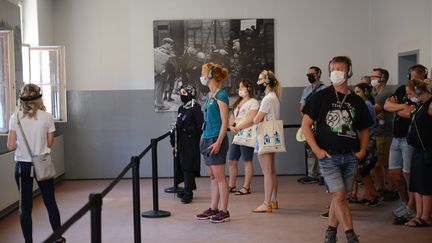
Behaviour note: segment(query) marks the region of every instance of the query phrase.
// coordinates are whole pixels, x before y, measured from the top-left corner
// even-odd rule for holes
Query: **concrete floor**
[[[172,179],[159,179],[159,209],[172,212],[170,217],[157,219],[141,218],[142,242],[262,242],[322,242],[327,223],[320,215],[328,204],[330,197],[324,191],[324,187],[316,185],[303,185],[296,182],[297,176],[279,176],[279,204],[280,208],[272,213],[256,214],[249,212],[255,207],[261,204],[263,199],[263,177],[255,177],[252,184],[252,194],[241,196],[230,194],[229,210],[231,215],[231,221],[223,224],[213,224],[207,221],[199,221],[194,219],[194,215],[210,207],[209,178],[199,178],[197,182],[198,186],[193,203],[184,205],[172,194],[163,193],[163,189],[172,185]],[[397,202],[387,202],[376,208],[372,208],[361,205],[351,205],[356,233],[360,235],[360,241],[369,243],[380,242],[405,242],[432,243],[432,228],[411,228],[404,226],[395,226],[391,224],[392,220],[391,210],[397,206]],[[102,222],[102,242],[122,243],[133,242],[132,196],[131,180],[122,180],[107,196],[103,201]],[[56,186],[56,194],[63,222],[68,219],[87,202],[89,193],[100,192],[109,184],[111,180],[80,180],[76,181],[63,181]],[[34,199],[33,218],[34,242],[42,242],[51,232],[45,208],[40,197]],[[16,211],[0,221],[0,243],[10,243],[23,242],[19,222],[18,212]],[[68,243],[77,243],[90,242],[90,218],[88,213],[65,233]],[[152,206],[151,180],[144,178],[141,182],[141,212],[151,210]],[[339,242],[346,242],[344,234],[340,228],[338,236]],[[238,186],[240,186],[244,178],[239,178]]]

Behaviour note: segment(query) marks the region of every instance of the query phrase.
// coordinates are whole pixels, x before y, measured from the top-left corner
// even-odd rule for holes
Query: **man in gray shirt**
[[[374,130],[376,136],[377,154],[377,161],[373,172],[375,176],[375,185],[378,191],[382,191],[385,190],[386,180],[387,176],[386,176],[389,165],[389,152],[392,139],[393,120],[394,116],[392,112],[384,111],[384,106],[386,99],[392,96],[392,92],[389,87],[386,86],[389,79],[389,73],[386,69],[378,68],[374,68],[371,77],[371,84],[376,90],[377,94],[375,98],[375,102],[374,107],[377,115],[378,123],[377,127]]]
[[[322,73],[320,67],[312,66],[308,68],[308,72],[306,75],[310,84],[303,90],[301,98],[299,102],[300,106],[300,110],[301,112],[306,103],[313,94],[327,87],[321,82],[320,78]],[[303,184],[311,184],[319,182],[320,174],[318,166],[318,161],[316,157],[306,142],[305,147],[307,155],[307,164],[308,174],[303,177],[298,179],[297,181]]]

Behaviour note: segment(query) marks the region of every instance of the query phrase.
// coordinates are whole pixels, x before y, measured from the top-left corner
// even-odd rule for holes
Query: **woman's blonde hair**
[[[23,113],[23,117],[28,116],[29,118],[33,118],[36,119],[37,110],[39,109],[45,111],[46,109],[43,102],[42,97],[41,88],[38,86],[34,84],[27,84],[23,86],[19,95],[20,99],[20,103],[19,108]]]
[[[279,100],[281,100],[282,96],[282,88],[278,79],[276,79],[275,74],[270,70],[264,70],[259,74],[264,76],[265,81],[276,94]]]
[[[219,83],[226,79],[228,75],[228,69],[223,67],[219,64],[210,63],[206,63],[202,65],[202,68],[208,72],[209,79],[213,78],[215,79],[217,83]]]

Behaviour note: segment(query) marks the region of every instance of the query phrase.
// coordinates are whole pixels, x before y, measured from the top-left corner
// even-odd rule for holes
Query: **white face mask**
[[[336,71],[336,70],[331,72],[330,79],[331,80],[333,85],[335,86],[339,86],[343,84],[345,80],[345,72],[341,71]]]
[[[239,88],[238,95],[243,98],[246,96],[246,92],[244,90],[240,90]]]
[[[377,87],[379,83],[379,80],[373,79],[375,80],[371,80],[371,83],[372,87]]]
[[[414,96],[415,97],[411,97],[410,100],[415,103],[418,103],[419,100],[418,97]]]
[[[203,77],[200,77],[200,81],[203,86],[206,86],[208,81]]]

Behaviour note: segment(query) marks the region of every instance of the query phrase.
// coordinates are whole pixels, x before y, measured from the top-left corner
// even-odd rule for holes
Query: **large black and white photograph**
[[[155,20],[153,24],[154,40],[154,86],[155,112],[176,111],[182,103],[179,97],[179,91],[182,86],[191,85],[198,89],[197,101],[203,102],[208,91],[207,87],[202,85],[200,81],[201,71],[201,66],[205,63],[211,62],[220,64],[228,69],[229,75],[222,86],[231,97],[237,96],[238,84],[241,79],[249,79],[255,84],[259,74],[263,69],[274,70],[274,19],[202,19],[200,20]]]

